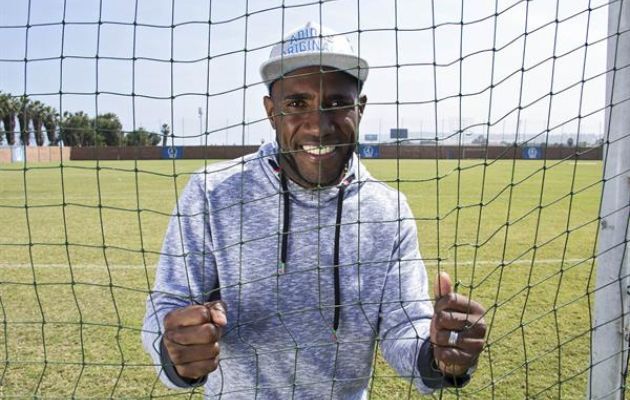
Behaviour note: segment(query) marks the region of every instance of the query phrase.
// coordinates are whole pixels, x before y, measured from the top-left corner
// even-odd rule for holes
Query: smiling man
[[[350,75],[329,67],[310,66],[297,69],[286,74],[284,78],[271,85],[270,96],[264,97],[264,105],[276,134],[281,151],[279,159],[280,165],[290,179],[304,187],[330,186],[339,182],[345,168],[352,155],[356,141],[356,133],[367,98],[359,95],[359,87],[357,79]]]
[[[204,385],[207,397],[279,399],[292,398],[366,399],[377,345],[386,361],[421,392],[467,384],[485,342],[484,307],[454,291],[446,273],[439,274],[432,297],[418,245],[416,224],[404,195],[371,177],[354,153],[359,124],[368,99],[360,93],[368,75],[368,64],[354,53],[347,39],[310,22],[273,47],[270,59],[261,66],[261,74],[270,92],[263,102],[277,141],[263,145],[258,152],[230,162],[214,164],[192,176],[171,218],[157,271],[154,289],[148,299],[142,342],[156,364],[162,381],[170,387],[188,388]]]

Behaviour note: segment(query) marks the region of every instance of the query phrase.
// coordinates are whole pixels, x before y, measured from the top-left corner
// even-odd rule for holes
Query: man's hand
[[[454,292],[450,276],[445,272],[440,272],[437,277],[434,288],[436,302],[430,332],[434,356],[438,366],[442,372],[449,375],[458,376],[464,375],[471,366],[475,365],[480,354],[485,344],[486,325],[484,319],[485,309],[480,304]]]
[[[221,339],[222,329],[227,323],[227,317],[224,303],[220,300],[202,305],[194,305],[172,311],[165,316],[164,323],[165,331],[163,341],[171,360],[174,364],[177,372],[182,378],[197,379],[204,376],[218,368],[218,358],[220,350],[219,340]]]

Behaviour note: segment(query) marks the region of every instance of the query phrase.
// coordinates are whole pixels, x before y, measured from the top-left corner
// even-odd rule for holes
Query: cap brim
[[[363,83],[367,80],[369,68],[368,63],[363,59],[353,55],[334,53],[301,53],[282,57],[269,60],[262,64],[260,68],[261,75],[266,85],[270,87],[273,82],[281,78],[291,72],[301,68],[316,66],[325,67],[330,67],[349,74],[353,76]]]

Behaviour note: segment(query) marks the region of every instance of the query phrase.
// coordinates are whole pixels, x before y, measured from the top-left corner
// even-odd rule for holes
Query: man
[[[328,398],[357,399],[366,398],[377,343],[389,365],[423,392],[466,383],[484,345],[484,309],[479,304],[453,292],[448,274],[441,274],[436,285],[435,312],[418,246],[416,224],[403,194],[372,178],[354,154],[357,131],[367,100],[360,90],[368,75],[368,64],[356,56],[347,40],[311,23],[292,33],[272,50],[270,59],[260,69],[270,91],[263,103],[276,134],[276,142],[263,145],[257,153],[226,163],[212,165],[192,177],[169,224],[156,277],[155,289],[148,299],[143,338],[146,349],[160,368],[160,378],[171,387],[205,386],[207,397],[280,399],[291,398]]]

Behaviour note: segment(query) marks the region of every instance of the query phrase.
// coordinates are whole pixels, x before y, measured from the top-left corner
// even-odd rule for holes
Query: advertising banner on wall
[[[183,147],[181,146],[169,146],[167,147],[163,147],[162,150],[162,158],[165,159],[181,159],[183,154]]]
[[[529,147],[524,147],[522,150],[522,159],[532,159],[537,160],[542,159],[542,148],[539,146],[527,146]]]
[[[359,146],[359,154],[360,158],[379,158],[380,156],[379,146],[377,145],[361,144]]]

